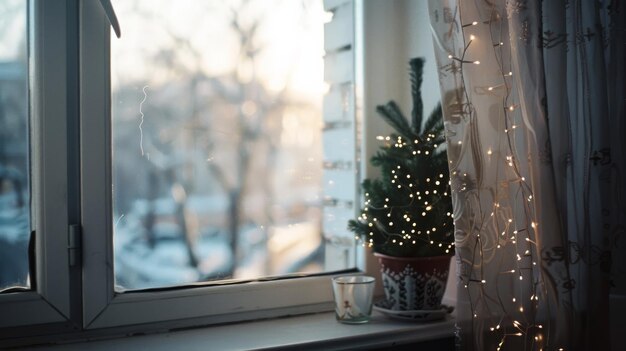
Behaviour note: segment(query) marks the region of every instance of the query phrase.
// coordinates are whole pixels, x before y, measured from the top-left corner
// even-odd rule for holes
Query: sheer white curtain
[[[608,296],[612,283],[615,291],[623,291],[625,246],[626,194],[622,178],[626,156],[626,143],[624,31],[625,8],[616,1],[552,0],[431,0],[429,8],[440,80],[447,136],[454,209],[458,273],[458,344],[464,349],[608,349]]]

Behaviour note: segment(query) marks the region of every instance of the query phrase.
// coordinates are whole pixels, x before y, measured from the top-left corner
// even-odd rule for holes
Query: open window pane
[[[111,38],[114,258],[117,290],[170,286],[203,281],[234,279],[249,279],[295,273],[324,271],[324,242],[322,234],[323,174],[322,97],[325,91],[323,53],[324,21],[328,19],[321,1],[184,1],[126,0],[113,2],[122,28],[122,39]]]
[[[28,246],[30,235],[29,143],[28,139],[29,125],[28,102],[28,87],[26,13],[27,2],[23,0],[0,0],[0,291],[10,291],[16,288],[30,288]]]

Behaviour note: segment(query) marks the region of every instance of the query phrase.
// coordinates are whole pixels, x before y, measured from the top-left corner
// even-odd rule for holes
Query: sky
[[[10,61],[14,60],[25,53],[24,39],[26,34],[26,0],[0,0],[0,62],[5,61]]]
[[[301,1],[251,1],[242,8],[241,1],[148,0],[118,0],[112,2],[118,16],[122,33],[121,40],[112,35],[112,82],[114,89],[118,85],[135,81],[150,84],[163,84],[173,78],[171,70],[156,67],[151,61],[160,51],[163,59],[174,59],[176,65],[194,71],[200,71],[210,76],[222,75],[236,71],[240,80],[247,81],[254,70],[264,85],[272,91],[278,91],[288,85],[288,89],[294,93],[319,98],[325,87],[323,76],[318,72],[323,72],[323,26],[319,25],[321,19],[328,17],[320,1],[305,1],[305,11]],[[234,8],[241,17],[242,27],[248,27],[259,18],[263,18],[259,27],[255,46],[264,48],[259,52],[257,62],[252,65],[238,59],[239,38],[229,25]],[[166,54],[164,50],[172,48],[174,36],[188,41],[174,54]]]

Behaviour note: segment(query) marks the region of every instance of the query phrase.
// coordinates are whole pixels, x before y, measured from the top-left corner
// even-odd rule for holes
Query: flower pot
[[[380,262],[382,281],[386,298],[387,309],[408,311],[419,310],[435,310],[441,308],[441,302],[446,285],[451,257],[447,255],[443,256],[413,258],[409,257],[395,257],[374,253]]]

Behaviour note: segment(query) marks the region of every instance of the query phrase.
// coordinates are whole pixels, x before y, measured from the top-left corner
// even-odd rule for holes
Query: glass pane
[[[13,288],[30,288],[28,250],[30,233],[29,155],[28,132],[28,84],[26,24],[26,0],[0,0],[0,292]]]
[[[313,1],[193,1],[120,0],[113,1],[122,29],[122,38],[111,38],[112,119],[115,274],[118,290],[168,286],[203,281],[245,279],[324,270],[324,248],[321,231],[322,201],[322,127],[321,104],[325,86],[323,79],[323,24],[326,17],[321,0]]]

